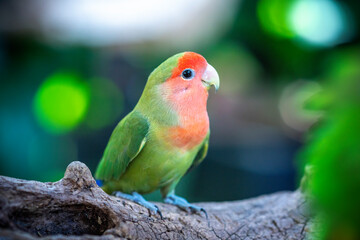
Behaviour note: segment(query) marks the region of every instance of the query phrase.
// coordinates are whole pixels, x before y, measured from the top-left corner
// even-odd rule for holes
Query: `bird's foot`
[[[136,192],[133,192],[132,195],[117,191],[113,193],[114,196],[123,198],[137,203],[142,206],[146,208],[150,211],[150,216],[151,214],[151,213],[160,215],[161,219],[163,219],[162,213],[161,212],[159,208],[154,204],[144,199],[143,196]]]
[[[189,203],[187,200],[174,194],[168,194],[164,200],[165,203],[171,204],[176,206],[183,210],[187,211],[189,210],[193,213],[198,213],[202,212],[205,214],[206,218],[207,219],[208,219],[208,215],[205,209],[194,205]]]

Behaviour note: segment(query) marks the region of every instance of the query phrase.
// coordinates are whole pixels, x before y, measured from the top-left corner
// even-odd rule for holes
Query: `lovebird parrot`
[[[101,181],[103,190],[110,194],[114,192],[115,196],[131,200],[147,208],[152,212],[162,215],[159,209],[156,205],[145,200],[140,194],[151,193],[159,188],[165,203],[176,205],[182,209],[194,212],[202,211],[206,214],[205,210],[189,203],[185,199],[175,195],[175,188],[179,181],[188,171],[202,162],[207,154],[209,139],[209,122],[207,107],[208,90],[213,86],[218,89],[220,84],[218,73],[201,55],[193,52],[183,52],[170,57],[155,69],[148,78],[146,85],[140,98],[134,109],[118,123],[111,136],[95,174],[96,179]]]

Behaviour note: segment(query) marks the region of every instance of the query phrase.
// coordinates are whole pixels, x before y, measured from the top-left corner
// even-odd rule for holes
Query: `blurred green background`
[[[183,51],[194,51],[203,55],[217,70],[220,76],[221,88],[216,94],[212,91],[209,96],[208,109],[211,125],[210,149],[206,160],[180,182],[177,193],[193,201],[213,201],[241,199],[282,190],[294,190],[297,186],[295,159],[304,142],[306,131],[325,113],[318,109],[308,109],[304,107],[306,101],[323,89],[325,80],[335,74],[338,80],[347,75],[351,69],[360,67],[359,19],[360,3],[355,0],[338,1],[326,0],[241,0],[201,0],[197,1],[183,0],[168,1],[162,0],[102,0],[8,1],[1,0],[0,5],[0,175],[44,181],[57,181],[63,176],[66,166],[73,161],[83,161],[94,172],[112,131],[120,119],[133,109],[141,94],[148,75],[154,68],[171,55]],[[154,193],[149,198],[159,200],[159,193]]]

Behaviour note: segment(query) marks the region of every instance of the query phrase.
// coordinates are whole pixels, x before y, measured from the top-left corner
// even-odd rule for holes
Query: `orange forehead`
[[[204,57],[199,54],[192,52],[185,52],[184,55],[179,58],[177,67],[174,68],[171,78],[174,77],[180,76],[183,70],[189,68],[195,70],[196,74],[202,74],[205,69],[207,65],[207,63]]]

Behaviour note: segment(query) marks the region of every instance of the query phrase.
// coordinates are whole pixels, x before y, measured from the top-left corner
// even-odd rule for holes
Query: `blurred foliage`
[[[360,52],[357,47],[356,49],[351,49],[340,54],[335,54],[334,58],[328,63],[329,71],[324,77],[323,90],[311,98],[307,103],[307,107],[313,110],[321,110],[325,112],[324,117],[310,133],[310,139],[301,154],[302,161],[312,167],[312,172],[309,177],[307,191],[315,198],[320,210],[319,217],[323,231],[322,239],[360,239],[360,147],[359,143],[360,129],[360,70],[358,67],[360,63]],[[345,62],[350,64],[341,65]]]
[[[271,0],[260,0],[258,6],[257,11],[262,27],[271,34],[275,36],[283,37],[288,38],[295,37],[295,34],[288,24],[288,17],[289,11],[291,7],[295,1]]]

